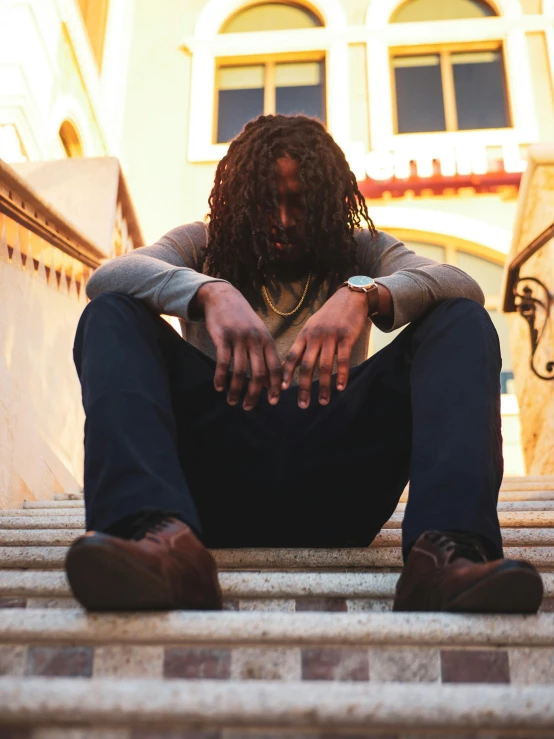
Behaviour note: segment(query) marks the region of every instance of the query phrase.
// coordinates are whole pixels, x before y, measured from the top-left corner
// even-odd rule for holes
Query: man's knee
[[[134,311],[146,308],[139,299],[117,292],[106,292],[98,295],[91,300],[83,311],[83,315],[85,315],[108,312],[109,313],[125,311],[127,309],[131,309]]]
[[[457,323],[462,320],[467,324],[473,324],[481,326],[486,330],[490,330],[496,334],[496,330],[488,312],[481,304],[474,300],[467,298],[454,298],[439,303],[428,315],[429,318],[444,321],[448,323]]]
[[[417,332],[421,337],[425,337],[431,340],[439,334],[456,336],[456,342],[460,344],[469,343],[475,346],[482,345],[494,354],[500,355],[500,345],[497,331],[488,311],[479,303],[469,298],[454,298],[442,302],[429,311],[423,319]]]

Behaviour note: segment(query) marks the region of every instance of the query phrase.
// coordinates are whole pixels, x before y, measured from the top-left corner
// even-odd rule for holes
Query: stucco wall
[[[76,493],[82,488],[84,414],[82,410],[79,384],[72,360],[72,345],[76,327],[85,302],[46,283],[46,270],[28,272],[21,267],[20,257],[9,263],[5,243],[0,240],[0,294],[3,300],[0,317],[0,509],[19,507],[23,500],[51,499],[57,492]]]
[[[521,431],[523,451],[528,475],[554,474],[554,382],[538,379],[529,368],[530,354],[529,328],[525,320],[517,314],[509,314],[510,324],[510,336],[517,393],[520,407]],[[518,253],[554,221],[554,145],[547,148],[539,148],[538,161],[534,160],[531,153],[530,166],[521,193],[520,211],[515,234],[511,257]],[[523,266],[521,276],[533,276],[539,278],[554,293],[554,239]],[[551,315],[551,322],[540,344],[535,364],[544,373],[546,362],[554,360],[554,330],[552,324],[554,315]],[[537,328],[541,327],[544,314],[538,313]],[[537,289],[535,297],[543,297]]]

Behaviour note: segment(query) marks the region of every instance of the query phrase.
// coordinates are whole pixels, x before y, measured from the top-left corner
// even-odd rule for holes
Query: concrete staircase
[[[83,528],[83,500],[73,499],[25,503],[21,510],[0,511],[0,681],[0,739],[336,739],[349,737],[359,739],[493,739],[554,737],[554,477],[505,479],[499,505],[506,556],[526,558],[540,569],[546,590],[541,614],[531,617],[391,613],[392,598],[401,563],[400,530],[405,498],[370,549],[329,550],[217,550],[226,610],[222,613],[175,612],[159,614],[86,614],[72,598],[63,570],[66,548]]]

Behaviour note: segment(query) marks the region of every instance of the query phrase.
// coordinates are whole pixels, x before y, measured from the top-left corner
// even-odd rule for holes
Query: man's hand
[[[263,385],[268,384],[268,397],[270,404],[275,405],[279,399],[282,378],[281,365],[274,341],[264,324],[240,292],[230,284],[222,282],[208,282],[200,287],[195,297],[194,310],[204,314],[207,329],[214,343],[217,353],[217,364],[214,380],[215,389],[220,392],[224,390],[231,361],[233,361],[233,371],[226,402],[235,406],[239,401],[249,362],[251,375],[243,405],[244,410],[250,410],[256,405]]]
[[[282,389],[289,388],[296,366],[300,365],[298,403],[301,408],[307,408],[310,400],[313,373],[319,358],[319,402],[324,405],[329,402],[331,394],[331,380],[335,355],[337,360],[337,390],[344,390],[348,381],[351,353],[368,320],[368,300],[365,293],[353,291],[345,287],[338,290],[326,302],[306,323],[290,350],[283,365],[283,376]]]

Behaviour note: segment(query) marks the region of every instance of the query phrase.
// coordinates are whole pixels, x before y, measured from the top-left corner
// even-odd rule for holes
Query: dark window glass
[[[265,70],[263,65],[249,65],[251,66],[228,67],[219,68],[217,74],[218,104],[217,143],[226,143],[235,137],[242,129],[246,123],[264,113],[264,94]]]
[[[318,62],[280,64],[276,65],[276,112],[282,114],[302,114],[313,117],[325,122],[325,109],[323,73],[323,63]]]
[[[459,130],[497,128],[509,127],[506,99],[505,78],[501,51],[493,52],[455,53],[451,55],[454,79]]]
[[[398,57],[394,59],[397,109],[398,133],[408,133],[442,131],[446,130],[441,74],[440,59],[438,55],[429,55],[414,57]]]

